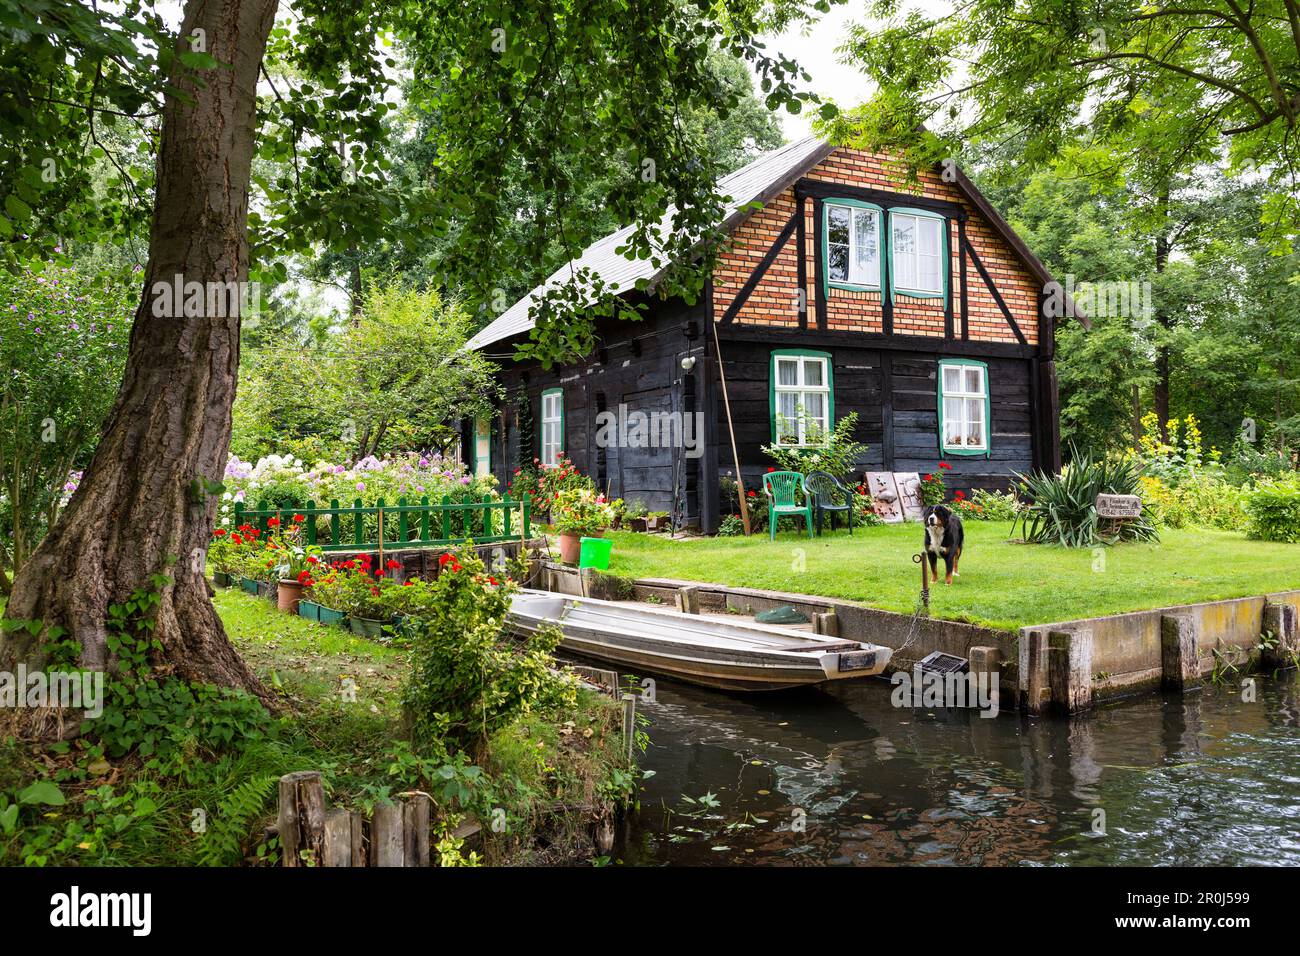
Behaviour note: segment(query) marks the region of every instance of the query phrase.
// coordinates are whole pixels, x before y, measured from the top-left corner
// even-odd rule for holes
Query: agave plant
[[[1074,455],[1072,462],[1059,475],[1037,472],[1027,476],[1016,473],[1020,494],[1031,502],[1016,518],[1011,530],[1020,524],[1024,540],[1032,543],[1051,544],[1067,547],[1090,547],[1100,544],[1112,544],[1122,540],[1158,541],[1158,534],[1149,506],[1144,502],[1141,517],[1117,523],[1114,534],[1103,533],[1094,504],[1098,494],[1139,495],[1140,466],[1133,460],[1094,460],[1087,456]]]

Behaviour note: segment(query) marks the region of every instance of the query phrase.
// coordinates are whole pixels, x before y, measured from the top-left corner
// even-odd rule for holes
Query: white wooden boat
[[[563,633],[562,650],[626,667],[636,672],[657,674],[712,688],[747,691],[783,689],[834,680],[878,675],[885,669],[893,651],[887,647],[747,622],[721,620],[638,604],[584,598],[527,589],[514,596],[506,627],[517,637],[528,638],[548,622],[558,624]]]

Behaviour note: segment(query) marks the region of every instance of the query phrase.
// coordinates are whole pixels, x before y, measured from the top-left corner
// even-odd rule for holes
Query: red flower
[[[961,500],[965,498],[965,493],[961,490],[957,490],[955,493],[955,497],[957,500]]]
[[[403,586],[411,586],[413,585],[413,581],[408,579],[409,580],[407,580],[403,582]]]
[[[213,536],[219,538],[224,537],[227,533],[225,529],[217,528],[212,531]]]
[[[402,566],[400,561],[390,559],[385,566],[386,568],[391,570],[400,568]]]
[[[768,473],[773,473],[777,470],[776,469],[775,467],[770,467],[766,469]]]
[[[301,523],[305,521],[305,517],[300,514],[293,514],[293,521],[296,523]]]
[[[444,553],[439,556],[438,562],[440,566],[445,566],[449,562],[453,560],[453,556],[449,553]]]
[[[498,580],[494,576],[489,576],[488,581],[494,586],[498,586],[499,584]]]
[[[279,518],[273,518],[268,519],[267,523],[268,527],[274,528],[280,526],[281,522]]]
[[[312,583],[310,571],[305,569],[298,574],[297,579],[300,583],[308,585]]]
[[[378,587],[371,587],[371,592],[373,596],[379,596],[381,592]]]
[[[756,497],[756,491],[750,488],[747,492],[747,497]]]
[[[929,482],[933,480],[934,476],[931,474],[926,474],[923,479],[925,482]]]
[[[939,462],[939,468],[947,470],[951,470],[951,465],[946,462]]]
[[[242,544],[243,540],[240,535],[236,534],[231,536],[231,540],[236,544]]]
[[[312,564],[317,564],[319,559],[314,555],[309,555],[306,559],[307,563]]]

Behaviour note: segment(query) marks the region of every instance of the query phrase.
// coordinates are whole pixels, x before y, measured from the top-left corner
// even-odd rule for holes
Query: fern
[[[277,778],[273,775],[263,775],[246,780],[223,798],[201,837],[197,855],[199,864],[206,866],[229,866],[238,864],[242,858],[243,840],[247,836],[250,823],[264,808],[277,786]]]

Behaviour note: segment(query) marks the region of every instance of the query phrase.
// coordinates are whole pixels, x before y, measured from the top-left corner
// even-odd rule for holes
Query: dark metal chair
[[[831,531],[835,529],[835,515],[842,512],[847,514],[849,531],[852,536],[854,503],[852,490],[843,485],[837,478],[827,472],[818,470],[808,473],[803,480],[804,489],[812,501],[815,513],[816,534],[821,535],[823,514],[829,515]]]

